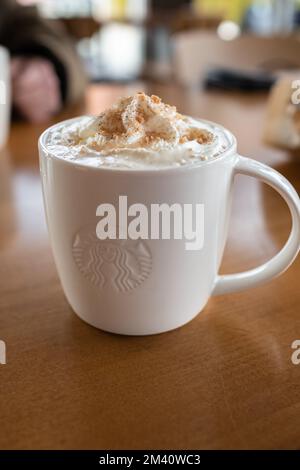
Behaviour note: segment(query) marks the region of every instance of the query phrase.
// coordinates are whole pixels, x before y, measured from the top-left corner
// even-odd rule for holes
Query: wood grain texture
[[[44,127],[15,122],[7,149],[0,154],[0,337],[7,345],[7,365],[0,365],[0,449],[42,449],[187,448],[223,449],[240,448],[300,448],[300,367],[291,363],[291,343],[300,337],[300,259],[284,274],[270,283],[250,291],[213,298],[202,313],[189,324],[173,332],[150,337],[123,337],[102,332],[86,325],[73,314],[64,297],[57,275],[50,249],[45,223],[38,167],[37,139]],[[130,87],[92,86],[88,89],[85,106],[67,111],[56,120],[87,112],[99,112],[119,95],[132,92],[134,88],[161,95],[165,101],[176,104],[182,112],[214,120],[228,127],[239,138],[239,151],[266,163],[281,171],[300,191],[300,157],[265,147],[260,139],[267,96],[183,91],[179,88],[138,84]],[[286,206],[275,192],[250,178],[238,177],[235,183],[235,193],[229,238],[221,272],[232,272],[256,266],[278,251],[288,236],[291,221]]]

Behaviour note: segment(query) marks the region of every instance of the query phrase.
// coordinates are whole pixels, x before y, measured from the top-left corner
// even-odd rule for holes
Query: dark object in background
[[[217,68],[209,71],[206,76],[204,83],[205,88],[216,88],[228,90],[235,90],[251,92],[252,91],[269,90],[276,81],[276,77],[268,73],[257,71],[259,72],[250,72],[239,70],[221,68]]]
[[[177,10],[178,8],[187,7],[191,6],[193,2],[192,0],[150,0],[150,8],[155,11],[158,10]]]

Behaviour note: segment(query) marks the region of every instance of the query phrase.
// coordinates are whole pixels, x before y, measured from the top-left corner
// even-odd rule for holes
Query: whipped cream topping
[[[109,109],[103,112],[97,117],[83,117],[68,125],[56,129],[49,139],[47,147],[60,157],[78,161],[87,165],[123,168],[158,167],[179,166],[191,163],[195,163],[219,155],[227,145],[225,139],[212,130],[209,125],[178,113],[175,107],[163,103],[159,97],[153,95],[149,96],[141,92],[133,96],[122,98]]]

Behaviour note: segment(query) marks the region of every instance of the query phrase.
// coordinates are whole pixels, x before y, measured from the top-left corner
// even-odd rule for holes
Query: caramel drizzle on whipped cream
[[[103,112],[97,117],[91,118],[83,125],[77,131],[69,140],[69,145],[82,145],[103,154],[114,153],[127,150],[156,151],[174,149],[178,146],[193,142],[200,144],[210,144],[215,136],[207,130],[196,126],[194,121],[187,117],[177,113],[176,107],[165,104],[156,95],[148,96],[142,91],[132,96],[120,99],[115,105]]]

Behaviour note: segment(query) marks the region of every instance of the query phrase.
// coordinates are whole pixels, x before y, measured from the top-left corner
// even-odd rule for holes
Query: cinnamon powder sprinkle
[[[161,98],[157,97],[159,96],[153,95],[151,97],[152,102],[157,103],[155,104],[160,104],[161,102]]]
[[[107,148],[141,148],[165,142],[174,146],[192,141],[202,144],[207,144],[212,142],[214,135],[205,129],[198,128],[196,124],[191,121],[185,116],[178,113],[175,107],[164,104],[158,96],[154,95],[148,96],[143,92],[138,92],[136,95],[120,99],[118,103],[114,105],[109,109],[100,114],[97,119],[95,139],[99,150],[103,151]]]

